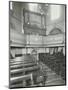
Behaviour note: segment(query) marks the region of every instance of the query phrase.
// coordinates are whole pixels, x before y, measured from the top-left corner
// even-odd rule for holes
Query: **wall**
[[[10,22],[9,20],[10,24],[10,30],[11,28],[17,31],[22,32],[22,26],[21,13],[21,3],[13,2],[12,6],[13,5],[12,11],[11,9],[10,12]]]
[[[65,6],[63,5],[63,6],[57,5],[60,6],[60,16],[56,19],[53,20],[51,19],[51,13],[53,15],[52,13],[54,13],[55,12],[56,13],[55,11],[57,10],[53,10],[53,8],[51,8],[52,5],[50,5],[48,10],[48,14],[46,18],[46,29],[47,31],[46,32],[47,33],[47,36],[52,29],[56,27],[57,27],[62,30],[63,32],[65,32]],[[53,7],[55,7],[55,5]],[[59,8],[58,8],[59,9]],[[52,9],[52,10],[51,10]],[[53,16],[52,17],[53,17]]]
[[[21,12],[22,10],[21,9],[23,9],[21,8],[21,3],[18,2],[12,2],[12,10],[9,11],[10,39],[14,40],[16,42],[16,39],[13,38],[17,38],[17,40],[19,43],[21,40],[22,38],[20,39],[20,37],[23,37],[23,36],[19,36],[19,33],[21,33],[22,32],[22,15],[21,15]],[[10,52],[15,57],[16,54],[22,54],[22,49],[21,48],[13,48],[13,49],[10,49]],[[12,35],[14,35],[14,37]],[[13,31],[13,33],[12,32]],[[20,41],[19,40],[20,39]],[[13,34],[14,33],[14,34]],[[21,35],[21,34],[20,35]],[[22,35],[23,35],[23,34]],[[16,36],[17,35],[17,36]],[[16,36],[16,37],[15,36]],[[15,44],[16,45],[16,44]]]

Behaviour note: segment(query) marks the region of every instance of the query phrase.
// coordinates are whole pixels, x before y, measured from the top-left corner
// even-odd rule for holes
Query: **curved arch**
[[[51,35],[62,34],[64,32],[60,31],[62,30],[58,28],[54,28],[50,31],[49,35]]]

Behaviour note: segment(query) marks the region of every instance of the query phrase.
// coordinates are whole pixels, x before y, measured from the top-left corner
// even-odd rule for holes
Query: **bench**
[[[36,66],[38,64],[34,63],[30,63],[28,64],[19,64],[10,66],[10,69],[22,68],[27,67]]]
[[[16,73],[29,71],[38,70],[39,68],[39,66],[34,66],[32,67],[26,68],[14,70],[12,70],[11,69],[10,74],[14,73],[12,74]]]
[[[33,77],[31,72],[30,74],[17,77],[14,77],[10,78],[10,83],[11,87],[10,88],[15,87],[20,84],[14,84],[20,81],[22,81],[22,83],[20,83],[21,88],[22,87],[25,87],[26,85],[26,80],[30,80],[29,79],[31,80],[31,85],[35,84],[33,82]]]

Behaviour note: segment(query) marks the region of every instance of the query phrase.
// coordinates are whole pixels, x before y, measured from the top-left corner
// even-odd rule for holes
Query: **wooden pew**
[[[18,68],[16,69],[20,68],[29,67],[38,65],[35,63],[30,63],[28,64],[19,64],[10,66],[10,69],[15,69]]]
[[[26,85],[26,80],[30,80],[29,79],[31,80],[31,85],[35,84],[33,82],[33,77],[31,72],[30,74],[17,77],[14,77],[10,78],[10,83],[11,87],[9,88],[13,88],[18,86],[19,87],[25,87]],[[14,84],[20,81],[22,81],[22,83],[18,84]],[[22,84],[25,83],[25,85]]]
[[[32,74],[27,74],[29,75],[18,76],[20,77],[11,77],[10,79],[11,83],[21,80],[24,80],[31,79]]]
[[[29,63],[27,64],[32,63],[37,63],[35,61],[31,61],[27,60],[26,61],[22,60],[23,61],[11,61],[10,64],[11,65],[23,64],[26,64]]]
[[[14,70],[12,70],[11,69],[10,74],[14,73],[12,74],[16,73],[29,71],[38,70],[39,70],[39,66],[34,66],[32,67],[26,68]]]
[[[40,70],[40,66],[39,65],[37,65],[37,62],[34,60],[34,58],[31,57],[28,55],[28,57],[27,56],[26,57],[23,57],[23,58],[21,57],[21,58],[17,57],[18,58],[12,59],[10,60],[10,78],[13,78],[13,79],[16,78],[16,80],[13,81],[12,79],[10,80],[10,82],[15,83],[16,82],[16,83],[19,82],[18,84],[15,85],[18,85],[18,86],[15,86],[15,87],[19,87],[19,84],[21,86],[22,82],[19,82],[20,80],[22,80],[22,79],[20,79],[21,78],[21,76],[26,76],[26,75],[29,75],[31,73],[33,74],[33,78],[35,76],[36,79],[38,72]],[[26,78],[27,78],[28,81],[29,78],[26,77],[25,79],[23,79],[23,80],[26,80]],[[20,78],[17,79],[17,77],[20,77]],[[14,86],[13,86],[14,87]]]
[[[41,53],[39,55],[40,62],[41,61],[44,63],[54,71],[57,73],[55,74],[61,74],[61,76],[65,77],[64,72],[65,74],[65,59],[63,58],[65,58],[63,54],[58,52],[59,53],[56,53],[52,55]],[[42,59],[43,57],[43,61]],[[62,74],[63,74],[63,75],[62,76]]]
[[[10,62],[14,62],[21,61],[25,63],[34,62],[35,62],[35,58],[31,55],[26,54],[28,55],[24,55],[21,57],[17,57],[14,59],[10,59]]]
[[[37,65],[36,63],[30,63],[26,64],[28,63],[23,64],[21,63],[22,64],[10,65],[10,67],[14,67],[23,66],[24,67]]]
[[[10,63],[21,62],[23,62],[23,60],[16,60],[18,61],[11,60]]]
[[[9,66],[14,65],[25,64],[27,64],[26,62],[14,62],[9,64],[11,65]],[[30,62],[32,61],[28,62],[28,64],[30,63],[36,63],[34,62]]]
[[[10,59],[10,62],[16,61],[20,61],[23,60],[22,57],[23,59],[22,55],[21,57],[17,57],[13,59]]]

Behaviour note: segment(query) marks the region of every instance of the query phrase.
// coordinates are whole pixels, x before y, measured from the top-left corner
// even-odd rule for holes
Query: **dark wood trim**
[[[31,26],[29,23],[29,25],[26,23],[25,22],[23,26],[25,30],[25,28],[30,29],[39,29],[37,30],[41,29],[39,30],[45,30],[47,28],[42,28]]]

